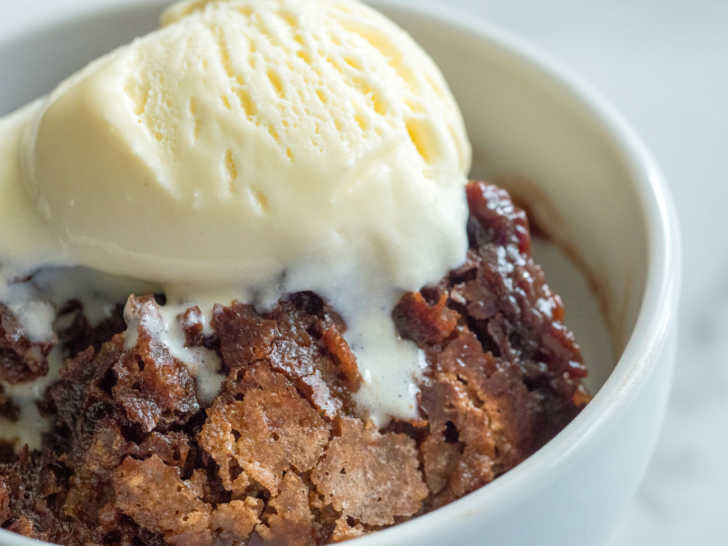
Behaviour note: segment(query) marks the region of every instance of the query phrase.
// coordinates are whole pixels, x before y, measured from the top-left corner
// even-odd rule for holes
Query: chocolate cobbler
[[[134,544],[157,545],[257,544],[316,545],[347,540],[425,514],[484,486],[525,459],[567,425],[590,399],[580,381],[587,375],[577,343],[564,324],[564,305],[546,284],[543,271],[531,258],[528,220],[503,189],[480,181],[467,185],[469,250],[466,263],[433,285],[403,296],[390,315],[399,333],[425,351],[427,364],[418,399],[419,419],[393,421],[379,430],[358,410],[352,398],[362,381],[353,352],[343,337],[347,325],[323,299],[311,292],[289,294],[267,313],[241,303],[214,306],[210,330],[203,329],[199,309],[192,307],[179,316],[188,346],[214,350],[222,360],[220,393],[209,401],[198,394],[196,380],[187,365],[171,355],[157,337],[163,294],[130,295],[106,321],[92,328],[79,301],[69,301],[63,312],[70,318],[55,340],[41,344],[31,341],[9,307],[0,307],[0,378],[11,385],[27,382],[48,373],[47,357],[56,344],[66,357],[56,380],[47,387],[37,409],[53,422],[39,449],[3,447],[0,469],[0,521],[4,528],[34,538],[62,544]],[[5,394],[0,401],[4,420],[18,419],[18,407]],[[129,324],[137,325],[134,340],[123,333]]]

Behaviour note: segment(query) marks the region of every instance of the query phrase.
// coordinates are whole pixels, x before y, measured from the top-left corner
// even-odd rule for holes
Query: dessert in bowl
[[[158,41],[148,37],[55,92],[28,132],[33,152],[18,167],[31,182],[18,197],[33,199],[43,222],[67,240],[21,246],[48,253],[66,251],[53,265],[81,265],[145,279],[146,285],[100,282],[96,289],[73,268],[35,273],[23,291],[45,293],[71,275],[75,305],[35,297],[8,302],[8,320],[31,332],[34,320],[21,321],[28,305],[66,317],[59,350],[71,353],[37,409],[52,421],[44,440],[50,462],[28,456],[12,462],[5,486],[11,505],[10,529],[58,541],[236,541],[326,541],[350,538],[431,510],[484,485],[531,453],[575,415],[588,398],[579,387],[583,371],[577,349],[561,323],[562,309],[530,258],[525,218],[499,188],[474,182],[466,186],[467,140],[436,69],[408,44],[381,42],[386,20],[374,19],[376,51],[398,52],[363,72],[381,77],[352,79],[370,59],[331,59],[345,86],[329,100],[345,109],[364,98],[363,111],[351,108],[351,131],[328,139],[324,151],[347,145],[348,157],[328,156],[327,169],[384,143],[385,157],[352,174],[343,187],[325,188],[321,208],[289,188],[292,175],[305,182],[331,180],[329,172],[288,169],[301,151],[256,118],[296,87],[274,72],[258,48],[267,97],[247,104],[235,48],[225,55],[228,27],[214,24],[219,6],[195,4],[168,13],[175,20]],[[672,317],[675,279],[664,266],[675,258],[673,223],[657,178],[636,143],[607,115],[514,50],[498,32],[479,33],[429,14],[391,11],[438,61],[464,110],[475,151],[474,175],[522,174],[540,191],[515,182],[511,187],[556,240],[570,242],[599,280],[621,353],[641,311],[637,333],[608,382],[570,426],[520,466],[481,489],[430,514],[361,539],[377,543],[478,541],[485,532],[496,542],[598,542],[638,480],[655,433],[670,363],[656,364]],[[206,69],[213,72],[199,105],[186,94],[188,62],[182,58],[171,82],[149,81],[125,71],[141,62],[156,79],[167,67],[165,40],[188,39],[199,23],[216,49]],[[153,200],[165,220],[211,213],[195,233],[189,224],[180,253],[174,233],[154,215],[134,225],[128,213]],[[391,202],[375,200],[376,211],[406,249],[416,250],[430,229],[423,253],[398,254],[372,221],[371,186],[356,200],[361,183],[391,190]],[[287,232],[261,244],[272,228],[251,225],[263,209],[285,207],[287,200],[302,205]],[[240,281],[240,273],[261,275],[244,290],[189,290],[190,284],[229,268]],[[230,260],[219,231],[232,223],[233,233],[257,233],[254,250]],[[224,123],[232,108],[268,136],[262,144]],[[107,136],[117,105],[129,100],[136,124]],[[40,326],[15,354],[52,354]],[[196,136],[201,140],[177,161],[160,162],[161,175],[148,165]],[[248,208],[238,219],[219,202],[237,187]],[[240,15],[288,26],[289,14],[245,13],[246,2],[232,2]],[[154,183],[189,181],[171,208]],[[274,266],[293,251],[313,261],[283,275]],[[330,50],[294,49],[297,60],[316,65]],[[403,91],[389,85],[379,100],[376,83],[394,72]],[[403,102],[406,117],[367,116]],[[133,292],[148,296],[128,299],[123,318],[107,308]],[[193,123],[166,125],[166,109],[189,116]],[[78,166],[96,142],[107,144],[80,173]],[[300,248],[322,238],[317,226],[334,231],[328,245]],[[64,143],[62,138],[71,120],[88,126]],[[200,167],[220,184],[198,190]],[[341,248],[328,260],[337,240],[358,244],[347,256]],[[410,72],[429,94],[411,96]],[[75,211],[92,209],[108,195],[109,205],[90,216]],[[283,176],[267,193],[265,172]],[[115,181],[109,164],[132,170]],[[249,256],[262,268],[236,270]],[[640,402],[641,420],[624,418]],[[17,492],[24,488],[32,494],[25,506]],[[140,126],[147,141],[128,136]],[[301,218],[300,211],[316,210],[317,218]],[[303,47],[318,36],[302,34]],[[540,322],[523,318],[534,309]],[[525,516],[531,531],[515,523]],[[142,189],[125,188],[130,178]],[[610,476],[629,457],[630,465]]]

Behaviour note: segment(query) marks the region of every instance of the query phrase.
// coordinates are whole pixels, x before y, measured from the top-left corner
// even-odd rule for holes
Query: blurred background
[[[728,484],[728,396],[723,394],[728,390],[728,230],[722,222],[728,219],[728,181],[718,160],[727,155],[728,123],[728,0],[497,0],[399,0],[413,5],[436,3],[490,21],[530,41],[580,73],[618,107],[652,149],[672,189],[682,225],[685,264],[678,357],[671,399],[657,450],[641,489],[616,532],[611,546],[682,546],[686,544],[713,546],[728,544],[728,517],[726,513]],[[56,8],[71,14],[84,1],[62,0],[35,2],[1,0],[6,20],[14,22],[10,34],[40,27]],[[19,51],[18,68],[12,75],[21,90],[24,81],[40,77],[58,79],[78,67],[65,65],[59,58],[50,75],[33,69],[33,61]],[[89,35],[87,43],[121,43],[124,37],[116,37],[114,29],[99,29],[103,39]],[[46,44],[39,42],[31,58],[44,59],[55,57]],[[138,21],[140,31],[153,28],[155,21]]]

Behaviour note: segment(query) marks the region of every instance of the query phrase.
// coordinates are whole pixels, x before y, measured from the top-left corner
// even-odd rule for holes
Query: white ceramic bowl
[[[557,241],[568,243],[598,284],[606,306],[606,319],[613,331],[618,359],[603,354],[589,362],[596,396],[586,409],[562,432],[528,460],[484,488],[430,514],[353,542],[359,546],[468,544],[589,546],[604,544],[620,512],[637,489],[651,455],[664,411],[674,356],[676,310],[681,269],[677,222],[667,189],[649,153],[614,109],[578,78],[523,42],[481,21],[449,12],[379,3],[379,7],[413,34],[441,66],[462,108],[474,146],[474,176],[505,176],[501,181],[529,204],[535,216]],[[47,91],[68,73],[110,48],[154,27],[163,2],[144,0],[78,0],[53,10],[54,0],[37,1],[34,6],[44,13],[33,29],[2,29],[6,38],[0,42],[0,72],[5,76],[0,95],[1,114]],[[36,543],[2,531],[0,544],[17,545]],[[581,302],[567,301],[567,306],[578,307]]]

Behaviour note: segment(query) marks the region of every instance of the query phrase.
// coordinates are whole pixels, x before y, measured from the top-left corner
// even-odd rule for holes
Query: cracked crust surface
[[[530,455],[574,417],[589,398],[579,383],[585,374],[579,349],[563,321],[563,304],[545,282],[544,274],[531,258],[527,219],[503,190],[480,182],[467,186],[470,249],[465,263],[435,285],[403,296],[391,315],[399,333],[425,351],[428,365],[419,398],[420,420],[394,421],[379,431],[358,412],[351,398],[361,382],[354,355],[344,339],[345,324],[334,310],[313,293],[291,294],[266,314],[240,303],[214,306],[210,333],[203,333],[200,309],[193,307],[179,316],[188,346],[204,346],[220,353],[225,377],[220,394],[207,405],[198,397],[195,380],[183,361],[176,360],[156,337],[154,325],[160,312],[154,296],[130,297],[126,311],[139,327],[133,347],[125,345],[120,306],[110,320],[93,329],[76,304],[76,317],[54,342],[34,348],[6,308],[0,307],[0,373],[5,380],[23,382],[45,373],[45,354],[59,341],[69,357],[38,406],[54,422],[39,451],[0,449],[0,522],[4,528],[32,537],[64,544],[242,544],[317,545],[346,540],[415,517],[452,501],[492,481]],[[4,418],[18,418],[11,399],[0,393]]]

